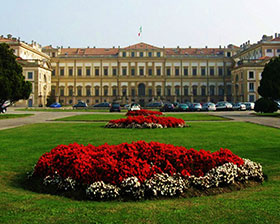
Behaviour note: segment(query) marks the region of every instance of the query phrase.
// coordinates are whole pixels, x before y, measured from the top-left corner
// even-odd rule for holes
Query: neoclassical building
[[[47,99],[51,91],[51,71],[52,71],[50,62],[51,58],[46,54],[42,52],[42,47],[37,43],[33,41],[30,45],[26,43],[17,38],[15,38],[10,35],[6,36],[8,37],[0,36],[0,44],[5,43],[9,45],[14,51],[14,53],[17,57],[17,61],[22,65],[23,70],[23,74],[26,80],[30,81],[32,84],[32,92],[28,100],[21,101],[17,102],[17,106],[28,106],[30,107],[35,106],[46,105]]]
[[[118,101],[122,103],[138,102],[143,105],[153,101],[158,101],[183,102],[187,101],[196,102],[201,102],[225,100],[232,101],[231,84],[231,69],[233,66],[233,62],[232,56],[236,54],[239,48],[231,45],[226,48],[176,48],[161,48],[144,43],[140,43],[123,48],[55,48],[48,46],[42,50],[51,57],[52,75],[52,83],[51,90],[53,95],[55,95],[58,101],[64,104],[74,104],[81,99],[89,104],[95,104],[101,102],[107,102]]]
[[[280,34],[276,33],[274,37],[264,35],[261,40],[254,44],[250,44],[250,40],[240,46],[240,50],[237,54],[233,56],[233,60],[235,61],[234,66],[232,69],[232,94],[235,101],[245,101],[254,102],[260,97],[257,91],[261,78],[261,74],[263,70],[265,65],[272,57],[276,57],[280,56]]]
[[[230,44],[226,47],[212,48],[206,48],[178,47],[174,48],[158,47],[144,43],[140,43],[125,47],[99,48],[92,47],[82,48],[69,48],[48,46],[42,47],[35,43],[28,44],[10,36],[0,38],[0,42],[6,42],[15,50],[15,54],[19,57],[19,61],[23,66],[24,74],[28,80],[33,81],[34,86],[32,95],[26,104],[37,106],[46,104],[46,97],[50,95],[55,96],[56,100],[64,105],[72,105],[81,100],[86,102],[90,105],[102,102],[109,102],[116,101],[122,103],[139,102],[142,106],[152,101],[189,102],[246,101],[254,101],[258,99],[257,88],[259,84],[260,75],[266,62],[271,58],[280,54],[280,35],[275,33],[275,37],[265,36],[257,43],[251,45],[249,41],[239,47]]]

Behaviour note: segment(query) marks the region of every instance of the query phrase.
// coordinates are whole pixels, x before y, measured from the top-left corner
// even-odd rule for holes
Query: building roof
[[[48,49],[46,50],[51,49],[56,49],[51,46],[53,45],[47,45],[49,46],[44,46],[43,49]]]
[[[276,42],[280,41],[280,37],[277,37],[271,40],[271,42],[272,42],[276,41],[274,42],[278,41]]]
[[[221,48],[165,48],[165,51],[166,55],[222,55],[224,54],[224,50]]]
[[[9,42],[14,41],[12,40],[7,38],[1,37],[0,38],[0,42],[2,43]]]
[[[152,45],[141,42],[124,48],[125,49],[134,49],[138,50],[139,49],[144,49],[142,50],[147,49],[151,49],[149,50],[154,49],[159,49],[161,48]]]
[[[61,48],[61,54],[64,55],[89,55],[87,56],[94,55],[115,55],[117,54],[119,50],[115,48]]]

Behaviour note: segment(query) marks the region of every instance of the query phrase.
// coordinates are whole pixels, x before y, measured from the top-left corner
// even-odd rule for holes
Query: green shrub
[[[258,99],[255,103],[254,111],[255,110],[257,112],[268,113],[272,113],[277,111],[278,109],[277,104],[272,100],[268,98],[262,98]]]

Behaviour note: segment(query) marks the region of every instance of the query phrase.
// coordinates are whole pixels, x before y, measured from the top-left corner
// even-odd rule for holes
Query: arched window
[[[69,86],[68,89],[68,94],[69,96],[73,96],[73,86]]]
[[[161,96],[161,86],[157,86],[156,89],[157,96]]]
[[[117,96],[117,87],[115,86],[113,86],[112,90],[112,94],[113,96]]]
[[[210,88],[210,96],[214,96],[215,94],[215,86],[211,85]]]
[[[83,87],[79,86],[77,88],[77,96],[82,96],[82,88]]]
[[[145,84],[141,83],[138,85],[138,96],[145,96]]]
[[[201,96],[206,96],[206,86],[201,86]]]
[[[224,86],[219,86],[218,88],[218,92],[219,96],[223,96],[224,94]]]
[[[128,87],[124,86],[122,88],[122,96],[127,96],[127,88]]]
[[[99,86],[96,86],[95,89],[95,96],[99,96]]]
[[[167,96],[171,96],[171,86],[167,86],[166,89],[166,94]]]
[[[184,86],[184,96],[188,96],[188,93],[189,89],[188,91],[189,87],[188,86]]]
[[[108,96],[108,86],[104,86],[103,88],[104,96]]]
[[[86,86],[86,96],[91,96],[91,86]]]
[[[193,86],[192,87],[193,96],[197,96],[197,86],[195,85]]]
[[[176,85],[178,86],[175,86],[175,94],[177,97],[180,96],[180,86]]]
[[[64,96],[64,87],[60,87],[60,96]]]

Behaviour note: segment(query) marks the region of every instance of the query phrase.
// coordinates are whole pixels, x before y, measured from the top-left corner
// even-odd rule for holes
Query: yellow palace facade
[[[91,105],[96,103],[117,101],[123,104],[135,102],[145,105],[150,102],[156,101],[183,102],[207,102],[228,101],[232,102],[245,101],[253,102],[259,98],[257,91],[265,63],[272,58],[280,55],[280,35],[276,33],[274,37],[264,35],[258,43],[252,44],[249,41],[239,47],[230,44],[226,47],[210,48],[206,47],[202,48],[183,47],[170,48],[153,46],[145,43],[138,43],[127,47],[97,48],[93,47],[81,48],[69,48],[47,46],[43,47],[34,42],[28,44],[10,35],[6,37],[1,36],[0,41],[9,44],[14,50],[19,62],[23,67],[23,74],[34,86],[29,100],[16,103],[21,106],[45,106],[49,96],[53,96],[57,102],[67,105],[72,105],[80,101],[84,101]]]
[[[62,48],[56,49],[49,46],[44,48],[44,52],[48,54],[51,58],[52,74],[51,94],[55,96],[57,100],[63,104],[74,104],[80,100],[87,102],[89,104],[117,101],[123,103],[138,102],[143,105],[153,101],[189,102],[201,102],[225,100],[231,101],[231,69],[233,66],[233,61],[232,56],[236,54],[238,48],[231,45],[226,48],[205,48],[201,49],[187,48],[160,48],[144,43],[140,43],[123,48]]]

